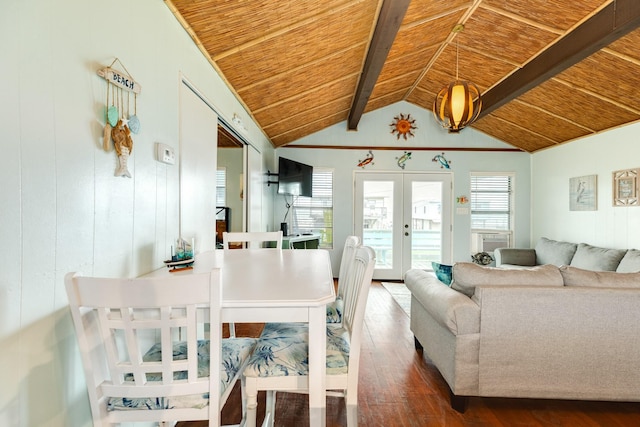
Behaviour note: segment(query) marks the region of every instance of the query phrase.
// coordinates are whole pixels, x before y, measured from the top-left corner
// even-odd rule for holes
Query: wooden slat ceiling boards
[[[362,114],[404,100],[431,111],[436,93],[456,77],[456,48],[459,52],[459,78],[473,81],[483,94],[483,111],[472,127],[529,153],[638,120],[640,116],[640,0],[422,0],[260,0],[241,2],[230,0],[165,0],[167,5],[276,147],[284,146],[304,136],[346,120],[350,129],[356,129]],[[452,33],[453,26],[464,23],[464,32]]]

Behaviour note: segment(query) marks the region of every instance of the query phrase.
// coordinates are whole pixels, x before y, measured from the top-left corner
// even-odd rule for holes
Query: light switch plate
[[[175,153],[173,148],[166,144],[160,143],[156,143],[156,150],[157,160],[163,163],[172,165],[175,164]]]

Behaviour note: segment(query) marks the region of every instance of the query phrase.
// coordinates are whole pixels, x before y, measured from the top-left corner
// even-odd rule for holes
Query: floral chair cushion
[[[331,324],[341,323],[344,306],[344,301],[338,297],[337,299],[330,303],[326,307],[326,323]]]
[[[251,377],[284,376],[308,376],[308,323],[269,323],[265,326],[254,351],[249,360],[244,372],[244,376]],[[327,350],[326,367],[328,375],[344,374],[348,371],[349,346],[349,335],[347,329],[335,327],[327,329]]]
[[[119,410],[160,409],[183,408],[202,408],[209,404],[209,395],[206,393],[201,395],[176,396],[167,398],[138,398],[134,399],[115,397],[110,398],[107,407],[108,411]],[[253,349],[256,342],[256,338],[237,338],[233,339],[224,339],[222,343],[222,359],[220,383],[220,392],[223,393],[230,384],[240,368]],[[198,340],[198,377],[209,377],[209,340]],[[161,361],[161,347],[159,343],[152,346],[143,357],[144,362]],[[174,360],[186,360],[187,345],[185,341],[175,343],[173,347]],[[150,381],[158,381],[162,379],[161,373],[149,373],[146,378]],[[187,379],[187,371],[174,372],[174,380]]]

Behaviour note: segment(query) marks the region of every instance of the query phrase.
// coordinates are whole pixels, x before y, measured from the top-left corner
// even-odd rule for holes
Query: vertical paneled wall
[[[83,373],[69,316],[62,277],[71,270],[101,276],[136,276],[162,266],[179,231],[179,206],[180,186],[178,165],[166,165],[155,161],[155,142],[163,142],[180,152],[179,88],[182,77],[188,78],[228,121],[236,113],[244,117],[249,139],[255,144],[269,144],[163,2],[155,0],[124,1],[66,0],[60,2],[7,0],[0,5],[0,37],[7,42],[0,44],[0,117],[2,164],[0,171],[0,256],[3,260],[0,275],[0,426],[91,426]],[[141,122],[140,132],[133,135],[134,145],[128,166],[133,178],[115,177],[117,154],[102,150],[102,132],[105,121],[106,83],[95,71],[111,64],[117,57],[143,89],[137,99],[137,113]],[[211,221],[211,231],[191,222],[185,227],[214,242],[213,216],[194,208],[196,221]],[[199,168],[194,179],[208,180]],[[215,148],[210,172],[215,176]]]

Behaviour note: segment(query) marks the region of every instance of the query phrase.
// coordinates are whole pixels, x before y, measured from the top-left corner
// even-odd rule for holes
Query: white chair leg
[[[246,382],[246,427],[256,427],[257,419],[257,394],[258,394],[256,381],[253,379],[247,379]]]
[[[230,338],[236,338],[235,328],[235,324],[232,322],[228,323],[229,331]]]
[[[274,427],[275,412],[276,404],[276,390],[268,390],[266,393],[266,397],[265,422],[267,416],[269,416],[267,424],[263,423],[266,427]]]
[[[346,410],[347,408],[347,427],[357,427],[358,423],[358,409],[357,404],[355,405],[347,405]]]
[[[266,413],[262,424],[261,427],[267,427],[273,423],[273,418],[271,413]]]
[[[247,401],[246,380],[243,374],[240,376],[241,396],[241,400],[242,418],[240,424],[241,427],[243,427],[246,425],[247,411]]]
[[[346,407],[347,415],[347,427],[357,427],[358,423],[358,416],[357,385],[355,385],[352,390],[345,390],[344,399]]]

